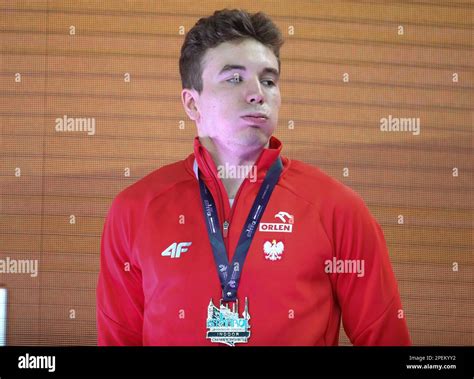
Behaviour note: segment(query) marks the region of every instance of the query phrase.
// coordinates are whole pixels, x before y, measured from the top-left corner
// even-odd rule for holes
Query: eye
[[[236,73],[235,73],[232,78],[227,80],[227,82],[234,83],[238,83],[242,81],[242,79],[240,75]]]
[[[275,82],[272,80],[264,80],[261,82],[265,83],[269,83],[265,85],[272,87],[273,86],[275,86]]]

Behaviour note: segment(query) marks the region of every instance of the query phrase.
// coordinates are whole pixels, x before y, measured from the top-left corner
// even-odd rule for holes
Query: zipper
[[[210,173],[214,183],[217,190],[217,194],[219,198],[220,207],[222,214],[223,217],[219,217],[220,220],[224,218],[223,226],[222,224],[224,243],[226,249],[228,255],[228,243],[227,239],[228,233],[228,229],[230,225],[229,221],[225,220],[225,211],[224,204],[221,193],[220,194],[220,189],[218,181],[212,173],[212,172],[206,160],[204,158],[203,161],[206,165],[208,173],[209,171]]]
[[[223,227],[223,238],[227,238],[228,234],[228,230],[230,223],[226,220],[225,222],[224,220]]]
[[[209,173],[210,171],[211,175],[216,187],[218,194],[220,204],[224,221],[223,220],[222,226],[224,243],[228,256],[229,261],[230,259],[229,249],[228,242],[228,236],[229,230],[231,223],[238,199],[247,179],[244,179],[234,199],[234,202],[228,219],[225,218],[225,211],[224,202],[222,196],[220,192],[218,180],[213,175],[205,159],[203,159],[206,165]]]
[[[234,211],[236,207],[236,204],[245,184],[246,178],[242,183],[234,199],[234,202],[230,212],[229,219],[224,221],[223,224],[223,233],[224,243],[226,247],[227,252],[228,250],[228,241],[227,239],[229,230],[233,217]]]

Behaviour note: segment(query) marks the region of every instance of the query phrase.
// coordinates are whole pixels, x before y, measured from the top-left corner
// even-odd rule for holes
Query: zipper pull
[[[223,237],[226,238],[227,238],[228,233],[228,229],[230,224],[228,221],[224,221],[223,226]]]

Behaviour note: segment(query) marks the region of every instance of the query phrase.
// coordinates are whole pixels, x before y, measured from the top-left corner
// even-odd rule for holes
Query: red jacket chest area
[[[297,345],[307,345],[324,344],[324,334],[333,306],[332,290],[329,279],[324,270],[324,261],[332,258],[332,248],[313,206],[302,201],[280,186],[276,186],[255,233],[242,270],[238,294],[240,305],[239,314],[243,312],[244,298],[248,297],[251,331],[250,345],[268,344]],[[197,182],[192,185],[178,187],[151,202],[142,223],[134,245],[134,250],[141,268],[145,300],[143,336],[145,344],[162,345],[205,345],[212,344],[206,338],[206,326],[207,308],[211,299],[218,305],[221,295],[221,288],[207,231]],[[235,204],[225,242],[229,261],[232,259],[241,233],[258,190],[258,186],[248,186],[242,191]],[[219,215],[224,215],[223,210],[219,208]]]

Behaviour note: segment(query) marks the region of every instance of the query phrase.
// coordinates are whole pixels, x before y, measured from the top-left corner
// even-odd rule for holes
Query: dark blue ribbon
[[[215,262],[222,288],[224,301],[233,301],[237,300],[237,292],[241,274],[246,257],[258,225],[267,205],[274,188],[278,181],[283,168],[282,162],[279,156],[267,172],[264,180],[261,186],[247,218],[245,226],[241,233],[240,238],[231,265],[229,265],[225,246],[214,200],[210,192],[199,175],[199,183],[204,215]]]

